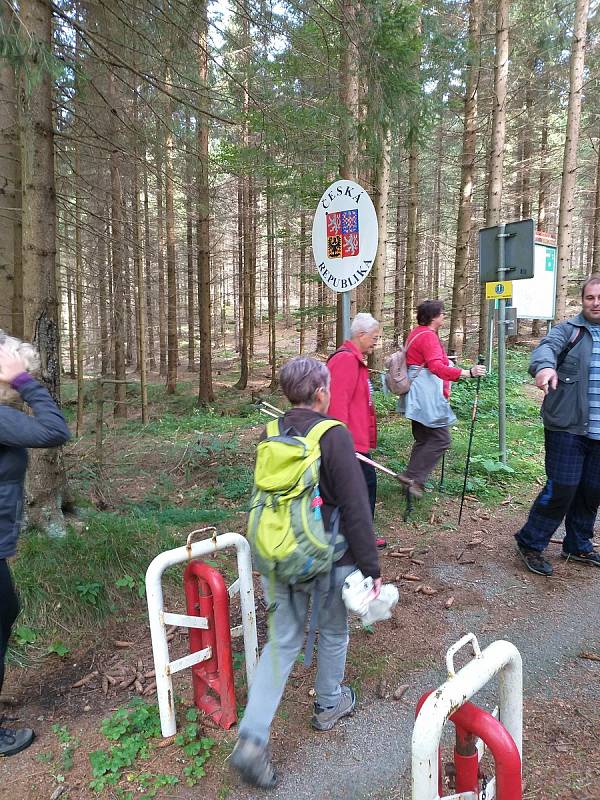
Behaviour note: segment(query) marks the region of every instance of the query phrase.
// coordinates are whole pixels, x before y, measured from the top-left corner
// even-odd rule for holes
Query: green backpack
[[[339,532],[339,508],[332,515],[332,532],[325,531],[321,511],[322,501],[319,491],[320,439],[329,429],[342,423],[336,420],[317,421],[304,436],[290,434],[281,418],[269,422],[266,428],[266,438],[258,444],[247,536],[251,547],[255,567],[261,574],[273,577],[280,582],[290,584],[303,583],[330,573],[333,562],[338,560],[347,549],[346,539]]]

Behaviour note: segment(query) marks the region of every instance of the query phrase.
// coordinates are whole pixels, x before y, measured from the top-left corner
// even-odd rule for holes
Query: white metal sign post
[[[377,252],[378,242],[378,223],[375,208],[367,192],[357,183],[347,180],[339,180],[329,186],[320,200],[313,219],[312,236],[313,255],[321,279],[332,290],[342,294],[343,310],[343,339],[349,338],[350,316],[350,290],[356,288],[369,274]]]

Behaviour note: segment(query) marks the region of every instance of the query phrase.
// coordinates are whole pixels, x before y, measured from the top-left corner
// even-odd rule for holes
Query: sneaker
[[[376,536],[375,541],[377,549],[385,549],[387,546],[387,542],[385,538]]]
[[[413,479],[409,478],[405,473],[399,473],[397,476],[398,480],[402,483],[407,486],[409,486],[413,483]]]
[[[573,554],[562,550],[561,556],[568,561],[570,560],[595,566],[600,567],[600,554],[593,551],[586,553]]]
[[[318,731],[327,731],[332,729],[340,719],[351,714],[354,710],[356,705],[356,696],[354,690],[348,686],[341,686],[341,694],[337,705],[329,708],[324,708],[315,703],[313,716],[311,722],[312,727]]]
[[[28,728],[19,729],[15,729],[4,727],[0,727],[0,757],[7,757],[19,753],[31,745],[35,737],[34,731]]]
[[[273,789],[277,784],[277,775],[272,765],[268,746],[248,737],[240,736],[228,760],[229,766],[235,770],[243,781],[255,787],[263,789]]]
[[[419,499],[423,496],[425,490],[423,486],[417,483],[413,482],[408,486],[408,493],[413,497]]]
[[[520,556],[528,569],[533,573],[548,577],[553,574],[553,569],[550,563],[545,559],[544,559],[539,551],[533,550],[517,544],[517,549]]]

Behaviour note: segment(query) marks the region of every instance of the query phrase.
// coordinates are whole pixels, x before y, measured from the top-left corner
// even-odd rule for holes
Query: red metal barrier
[[[189,563],[184,572],[184,588],[186,600],[187,613],[192,616],[205,617],[208,621],[208,629],[189,628],[190,653],[196,652],[211,647],[211,658],[192,666],[192,675],[195,706],[208,715],[222,728],[229,729],[236,721],[236,703],[235,699],[229,611],[229,598],[227,588],[220,573],[199,559]]]
[[[457,742],[454,754],[454,762],[456,778],[455,792],[479,792],[479,765],[478,756],[475,746],[475,737],[481,738],[492,754],[495,762],[496,790],[496,800],[522,800],[521,758],[516,744],[502,723],[486,711],[469,702],[466,702],[448,718],[455,725]],[[427,698],[433,692],[428,692],[417,702],[416,716]],[[439,784],[438,793],[442,798],[442,773],[439,767]],[[438,756],[441,763],[441,755],[438,750]]]

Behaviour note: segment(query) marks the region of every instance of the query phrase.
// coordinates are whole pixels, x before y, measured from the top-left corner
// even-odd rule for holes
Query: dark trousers
[[[360,460],[359,461],[367,486],[369,501],[373,517],[374,517],[377,491],[377,477],[375,468],[368,464]],[[368,457],[369,453],[364,453],[362,454]]]
[[[19,605],[18,598],[13,583],[10,570],[6,559],[0,559],[0,692],[1,692],[4,679],[4,670],[5,658],[12,627],[16,619],[19,612]]]
[[[595,520],[600,502],[600,441],[562,431],[545,430],[545,463],[547,482],[534,502],[525,525],[514,537],[520,545],[540,552],[545,549],[554,533],[564,518],[566,531],[563,547],[564,552],[575,554],[591,552]]]
[[[431,428],[412,420],[412,431],[415,442],[412,449],[408,465],[405,472],[406,476],[411,479],[417,484],[423,486],[443,454],[451,446],[451,437],[448,427]]]

